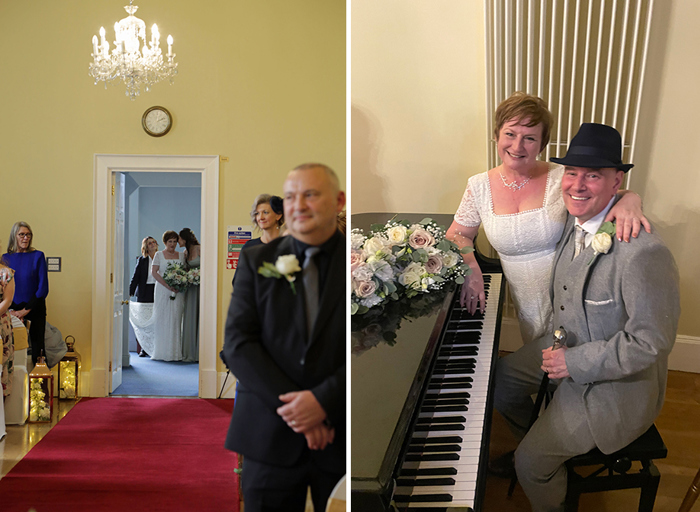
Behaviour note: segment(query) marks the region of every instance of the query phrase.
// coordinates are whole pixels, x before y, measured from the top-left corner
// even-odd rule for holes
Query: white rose
[[[294,254],[285,255],[279,256],[275,263],[275,266],[278,272],[283,275],[288,276],[294,273],[301,271],[298,260]]]
[[[597,233],[593,238],[591,244],[595,252],[598,253],[607,254],[612,244],[612,240],[611,236],[607,233]]]
[[[425,272],[425,269],[420,264],[416,262],[411,262],[404,270],[399,277],[399,283],[407,287],[420,287],[421,277]]]
[[[380,251],[384,251],[388,246],[388,241],[380,236],[375,236],[366,241],[363,248],[364,253],[366,256],[373,255]]]
[[[397,225],[390,228],[387,232],[387,237],[389,241],[393,244],[398,244],[404,242],[407,232],[407,228],[402,225]]]
[[[442,255],[443,263],[445,267],[449,268],[454,267],[459,261],[461,259],[458,255],[451,251],[448,252]]]

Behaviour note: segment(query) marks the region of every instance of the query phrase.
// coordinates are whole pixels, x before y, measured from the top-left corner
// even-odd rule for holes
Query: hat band
[[[610,161],[621,162],[621,159],[611,159],[609,155],[605,155],[601,154],[601,150],[597,147],[585,146],[573,146],[568,149],[567,155],[576,155],[595,156],[612,160]]]

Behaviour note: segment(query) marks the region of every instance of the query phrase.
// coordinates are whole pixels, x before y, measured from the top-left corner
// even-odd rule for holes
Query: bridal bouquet
[[[470,272],[468,265],[464,264],[461,255],[473,249],[467,247],[462,250],[453,242],[445,238],[446,230],[428,217],[417,223],[392,219],[383,225],[372,225],[368,236],[358,229],[352,229],[351,240],[352,314],[364,314],[374,307],[381,306],[390,301],[395,301],[440,289],[450,282],[462,284],[465,276]]]
[[[189,287],[187,272],[181,263],[174,263],[168,267],[163,276],[163,278],[170,287],[178,292],[183,292]],[[177,294],[173,293],[169,296],[171,300],[175,300]]]
[[[200,267],[196,267],[188,270],[186,274],[188,286],[196,286],[200,285]]]

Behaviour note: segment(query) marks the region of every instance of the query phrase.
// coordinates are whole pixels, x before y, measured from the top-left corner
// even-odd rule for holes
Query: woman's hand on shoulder
[[[465,308],[472,315],[479,309],[483,314],[485,307],[485,296],[483,275],[477,264],[476,268],[472,267],[472,273],[465,277],[465,281],[461,288],[460,297],[460,305]]]
[[[642,209],[642,202],[639,195],[631,191],[620,191],[621,198],[613,205],[604,220],[606,222],[610,222],[615,221],[616,227],[616,238],[620,241],[630,242],[630,235],[634,238],[638,237],[642,224],[648,233],[651,233],[651,224],[644,215]]]

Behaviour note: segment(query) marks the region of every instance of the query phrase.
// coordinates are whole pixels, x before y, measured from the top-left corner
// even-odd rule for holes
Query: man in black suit
[[[243,252],[237,270],[236,283],[227,318],[223,359],[239,381],[237,398],[225,447],[244,456],[242,483],[246,512],[271,511],[304,512],[307,489],[310,485],[315,512],[323,512],[335,484],[345,473],[346,292],[345,277],[345,238],[337,229],[337,216],[346,202],[334,171],[322,164],[304,164],[290,171],[284,185],[284,210],[289,234]]]

